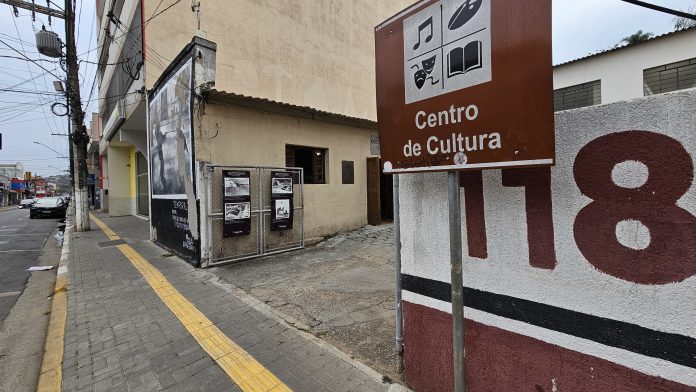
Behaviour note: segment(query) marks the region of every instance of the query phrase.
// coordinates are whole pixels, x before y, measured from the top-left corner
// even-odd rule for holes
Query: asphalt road
[[[29,209],[14,209],[0,211],[0,324],[2,324],[24,289],[30,274],[26,269],[36,264],[46,240],[55,241],[49,237],[58,224],[58,219],[29,219]]]

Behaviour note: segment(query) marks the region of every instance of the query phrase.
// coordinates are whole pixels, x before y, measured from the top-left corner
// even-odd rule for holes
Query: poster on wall
[[[192,133],[192,114],[193,96],[192,92],[194,69],[194,65],[190,56],[181,58],[171,70],[163,74],[148,95],[148,126],[149,172],[151,196],[151,214],[152,228],[156,235],[156,242],[180,256],[195,264],[199,257],[199,247],[198,210],[195,203],[188,203],[195,199],[193,164],[195,160]]]
[[[289,230],[293,228],[293,173],[289,172],[273,171],[271,175],[271,231],[276,231]]]
[[[192,71],[191,60],[182,65],[156,93],[151,99],[149,105],[149,129],[151,178],[153,199],[186,199],[186,182],[193,183],[192,168],[191,107],[191,89]]]
[[[225,170],[223,173],[223,181],[224,193],[223,192],[224,213],[223,238],[249,235],[251,231],[251,209],[250,186],[250,171],[235,171]]]

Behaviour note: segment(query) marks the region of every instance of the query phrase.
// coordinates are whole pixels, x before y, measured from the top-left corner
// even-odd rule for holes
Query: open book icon
[[[463,74],[472,70],[482,68],[482,42],[477,40],[468,43],[463,47],[457,47],[451,50],[447,55],[448,75],[449,79],[453,76]]]

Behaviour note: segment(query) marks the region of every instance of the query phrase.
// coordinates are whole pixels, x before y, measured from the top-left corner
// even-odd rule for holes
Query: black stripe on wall
[[[540,303],[464,287],[464,305],[470,308],[555,331],[647,356],[662,359],[677,364],[696,369],[696,339],[682,335],[657,331],[633,324],[591,315]],[[402,274],[402,289],[442,301],[451,302],[451,284],[415,276]]]

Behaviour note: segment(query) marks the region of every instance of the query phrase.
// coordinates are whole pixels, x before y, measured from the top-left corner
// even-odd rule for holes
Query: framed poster
[[[223,194],[224,212],[223,238],[239,236],[249,235],[251,231],[251,209],[250,186],[250,175],[249,171],[235,171],[225,170],[223,173]]]
[[[293,172],[275,171],[271,173],[271,222],[270,231],[276,231],[288,230],[293,228]]]

